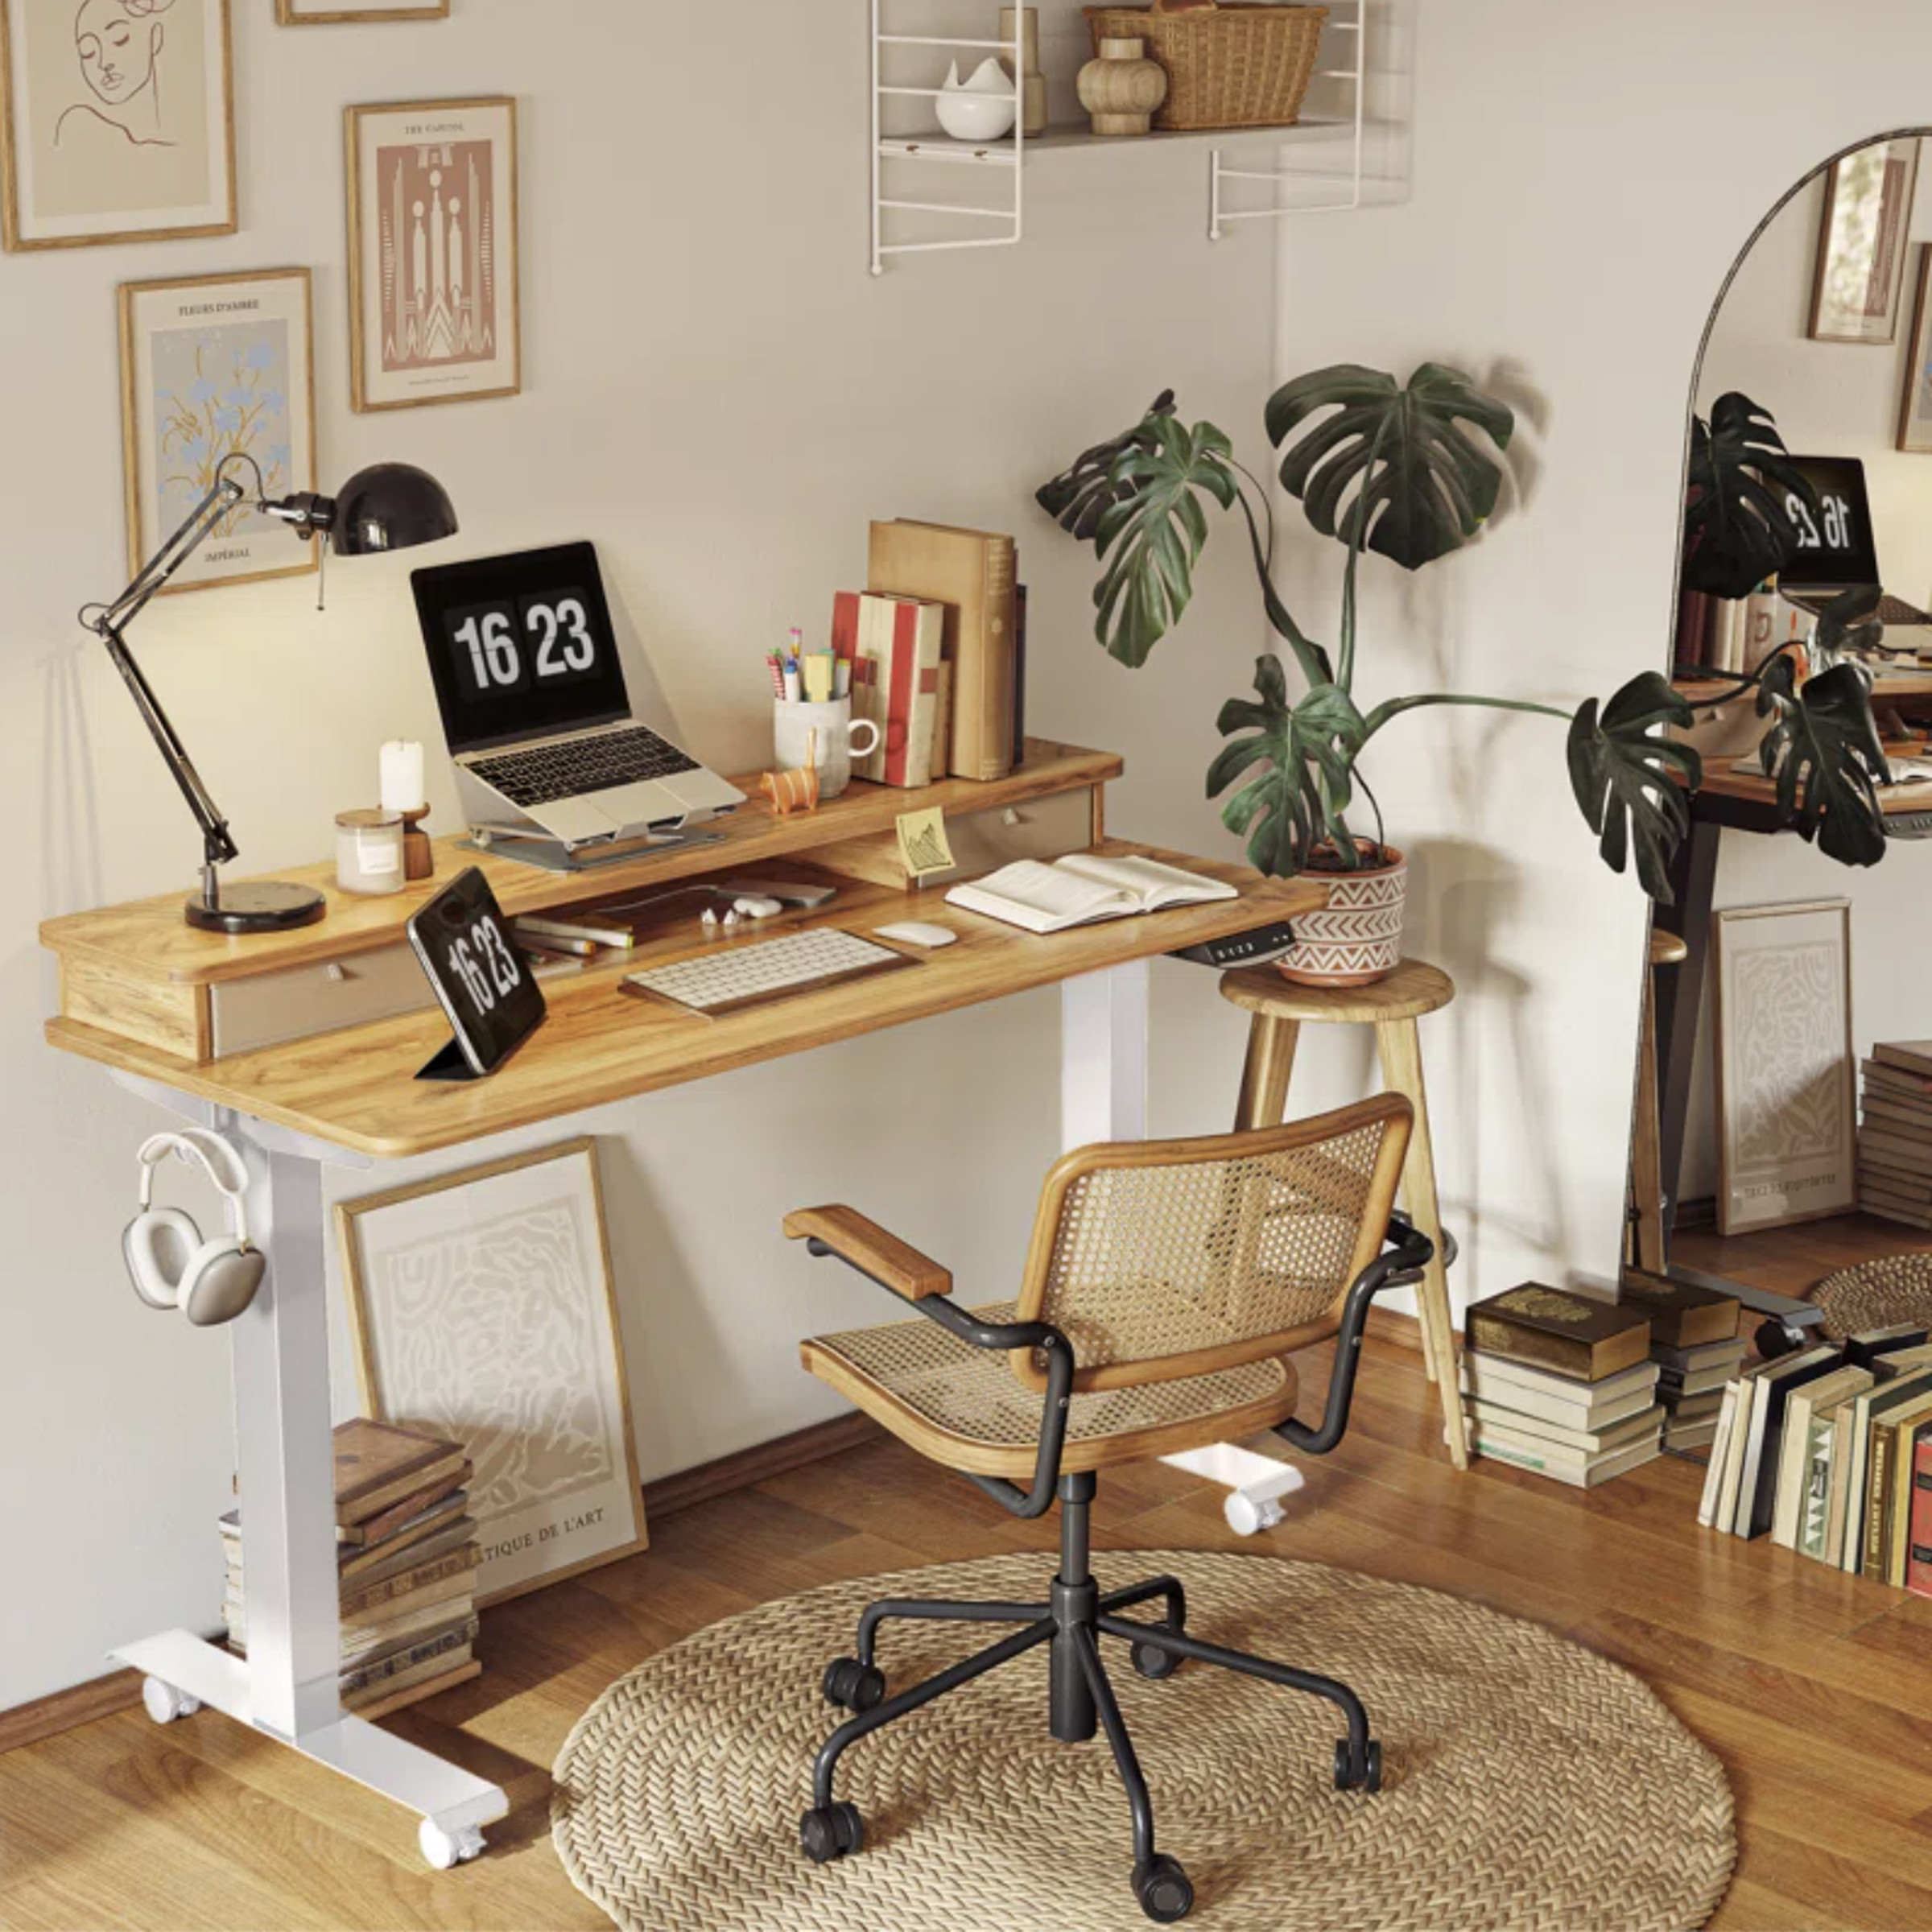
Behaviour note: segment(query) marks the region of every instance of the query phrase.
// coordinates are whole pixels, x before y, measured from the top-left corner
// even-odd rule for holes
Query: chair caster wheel
[[[882,1672],[849,1657],[836,1660],[825,1671],[821,1687],[827,1702],[857,1715],[876,1708],[885,1699],[887,1686]]]
[[[1381,1789],[1382,1760],[1379,1740],[1371,1740],[1367,1744],[1361,1763],[1358,1765],[1354,1761],[1349,1740],[1346,1737],[1337,1743],[1335,1763],[1335,1788],[1339,1791],[1359,1790],[1377,1794]]]
[[[1183,1867],[1171,1857],[1157,1853],[1149,1862],[1136,1868],[1133,1882],[1137,1900],[1146,1917],[1156,1923],[1175,1923],[1189,1916],[1195,1902],[1194,1889]]]
[[[195,1715],[202,1707],[200,1700],[153,1677],[147,1678],[142,1686],[142,1703],[151,1719],[158,1724],[167,1724]]]
[[[425,1819],[419,1827],[419,1843],[423,1858],[433,1869],[448,1871],[480,1856],[485,1847],[483,1832],[475,1827],[464,1827],[453,1833],[447,1831],[431,1819]]]
[[[848,1802],[805,1811],[800,1820],[800,1841],[806,1855],[815,1864],[822,1865],[836,1861],[862,1848],[864,1839],[863,1823],[857,1808]]]
[[[1142,1678],[1156,1681],[1164,1680],[1174,1675],[1180,1666],[1183,1659],[1151,1644],[1137,1641],[1132,1645],[1130,1654],[1133,1667]],[[1154,1628],[1172,1630],[1175,1628],[1171,1623],[1165,1622]]]

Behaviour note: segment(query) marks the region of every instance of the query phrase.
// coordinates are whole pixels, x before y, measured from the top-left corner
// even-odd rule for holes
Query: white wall
[[[124,583],[114,287],[122,280],[307,263],[315,268],[324,481],[392,454],[426,464],[452,488],[465,522],[455,556],[588,535],[600,542],[635,674],[654,673],[695,749],[727,771],[766,762],[762,653],[860,578],[869,516],[921,515],[1017,530],[1036,608],[1032,714],[1041,731],[1125,752],[1117,828],[1201,849],[1224,848],[1200,788],[1219,693],[1237,684],[1257,634],[1251,575],[1232,543],[1211,563],[1190,642],[1137,681],[1091,643],[1090,564],[1031,505],[1031,488],[1175,382],[1199,410],[1231,422],[1257,407],[1269,374],[1274,248],[1265,229],[1215,249],[1204,237],[1204,158],[1143,152],[1037,165],[1026,248],[927,258],[873,281],[866,275],[865,8],[850,3],[638,8],[632,0],[460,0],[445,24],[277,29],[263,0],[235,10],[243,233],[228,241],[0,258],[0,414],[12,460],[0,472],[0,1079],[10,1122],[0,1198],[10,1239],[0,1424],[0,1708],[93,1674],[110,1642],[216,1618],[230,1455],[226,1348],[135,1306],[117,1250],[133,1197],[133,1150],[159,1117],[40,1041],[55,985],[35,932],[43,914],[190,885],[194,831],[117,682],[71,613]],[[659,1476],[818,1419],[839,1406],[797,1366],[799,1335],[883,1315],[872,1290],[808,1263],[777,1233],[787,1205],[850,1197],[947,1258],[973,1291],[1004,1293],[1020,1260],[1038,1180],[1057,1151],[1056,1000],[1042,993],[556,1125],[526,1143],[601,1132],[645,1473]],[[402,559],[336,568],[324,617],[308,580],[168,599],[138,627],[135,645],[238,832],[252,870],[322,857],[336,811],[371,798],[379,741],[438,734]],[[522,101],[527,394],[514,401],[360,419],[349,412],[340,123],[345,104],[509,90]],[[1157,1121],[1171,1132],[1224,1126],[1237,1080],[1241,1029],[1203,972],[1169,966],[1158,974]],[[415,1166],[336,1179],[338,1195],[406,1179]],[[456,824],[452,791],[438,775],[439,830]]]
[[[1856,456],[1865,463],[1878,556],[1889,590],[1917,602],[1932,598],[1932,457],[1897,451],[1896,430],[1910,344],[1919,250],[1912,249],[1897,344],[1887,346],[1813,342],[1807,329],[1825,188],[1823,175],[1793,199],[1752,248],[1718,313],[1700,382],[1700,407],[1728,390],[1742,390],[1774,413],[1788,446],[1798,452]],[[1790,837],[1770,838],[1730,829],[1722,835],[1714,902],[1717,908],[1843,897],[1852,902],[1853,1025],[1860,1052],[1876,1039],[1922,1037],[1930,1020],[1919,974],[1901,968],[1932,947],[1932,906],[1917,887],[1916,853],[1903,848],[1873,871],[1849,872]],[[1700,1019],[1699,1055],[1678,1193],[1686,1201],[1709,1198],[1719,1187],[1710,992],[1707,985]],[[1922,177],[1913,234],[1932,233],[1932,177]]]
[[[1738,253],[1774,204],[1829,155],[1885,130],[1932,122],[1932,13],[1912,0],[1847,0],[1822,19],[1804,0],[1629,0],[1610,12],[1527,0],[1376,1],[1413,91],[1413,193],[1404,205],[1293,226],[1283,246],[1278,367],[1284,376],[1342,358],[1402,371],[1433,357],[1484,376],[1521,406],[1521,499],[1474,550],[1413,580],[1378,568],[1365,609],[1365,695],[1448,686],[1570,703],[1658,664],[1669,635],[1688,402],[1700,343],[1719,291]],[[1567,791],[1561,729],[1539,720],[1436,712],[1397,722],[1369,764],[1395,836],[1420,857],[1415,947],[1453,972],[1463,996],[1426,1034],[1447,1212],[1470,1236],[1459,1292],[1489,1291],[1526,1276],[1604,1278],[1618,1250],[1645,923],[1643,898],[1601,868]],[[1300,539],[1290,603],[1331,632],[1340,551]],[[1779,896],[1844,884],[1779,840]]]

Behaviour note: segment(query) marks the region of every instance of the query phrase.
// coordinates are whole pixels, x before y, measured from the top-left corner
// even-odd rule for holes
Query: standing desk
[[[815,815],[778,819],[743,780],[748,804],[720,825],[720,843],[658,852],[580,876],[559,876],[439,841],[436,881],[385,899],[340,898],[326,865],[295,875],[328,891],[328,917],[298,932],[238,939],[191,930],[174,895],[47,922],[40,935],[61,964],[61,1012],[45,1028],[52,1046],[102,1066],[124,1087],[233,1138],[248,1162],[248,1223],[270,1261],[264,1288],[231,1331],[241,1492],[246,1514],[246,1661],[182,1629],[129,1644],[113,1654],[146,1675],[150,1714],[165,1722],[208,1705],[419,1813],[423,1856],[443,1868],[478,1854],[484,1827],[506,1814],[503,1791],[341,1710],[322,1169],[447,1150],[566,1115],[1038,987],[1062,986],[1062,1137],[1066,1146],[1146,1137],[1149,963],[1154,956],[1319,908],[1326,888],[1105,838],[1104,788],[1123,768],[1113,756],[1034,741],[1010,778],[982,784],[950,779],[914,792],[860,785]],[[547,985],[551,1018],[508,1065],[488,1081],[446,1087],[415,1080],[448,1033],[402,944],[405,920],[464,865],[479,864],[510,914],[798,864],[834,876],[839,896],[824,909],[760,923],[748,940],[823,923],[865,932],[908,914],[906,887],[893,881],[894,824],[900,813],[933,806],[1018,840],[1032,819],[1072,813],[1088,846],[1173,861],[1237,886],[1238,898],[1038,936],[941,904],[918,910],[961,936],[916,967],[712,1020],[637,1001],[617,990],[625,972],[733,942],[703,939],[689,898],[675,926],[613,964]],[[238,1034],[296,1034],[224,1051]],[[402,1001],[411,1009],[341,1022]]]

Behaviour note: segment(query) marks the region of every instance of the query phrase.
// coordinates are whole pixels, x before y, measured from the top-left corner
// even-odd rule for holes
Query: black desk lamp
[[[327,901],[314,889],[287,882],[244,885],[222,894],[218,869],[239,856],[230,830],[126,645],[124,631],[217,526],[249,497],[242,485],[223,473],[237,462],[254,469],[256,510],[289,524],[300,540],[321,537],[345,557],[409,549],[454,535],[459,522],[450,498],[436,480],[420,469],[401,464],[377,464],[357,473],[333,498],[307,493],[268,502],[259,467],[239,452],[225,460],[208,493],[114,604],[84,609],[80,621],[102,639],[202,831],[204,845],[201,893],[185,905],[187,923],[204,931],[248,934],[290,930],[315,923],[324,916]]]

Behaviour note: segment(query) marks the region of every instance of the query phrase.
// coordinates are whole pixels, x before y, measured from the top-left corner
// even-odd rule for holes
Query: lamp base
[[[269,882],[239,885],[221,890],[219,903],[212,906],[199,898],[188,899],[184,909],[187,923],[197,930],[241,935],[291,931],[319,923],[325,915],[328,903],[321,891],[290,883]]]

